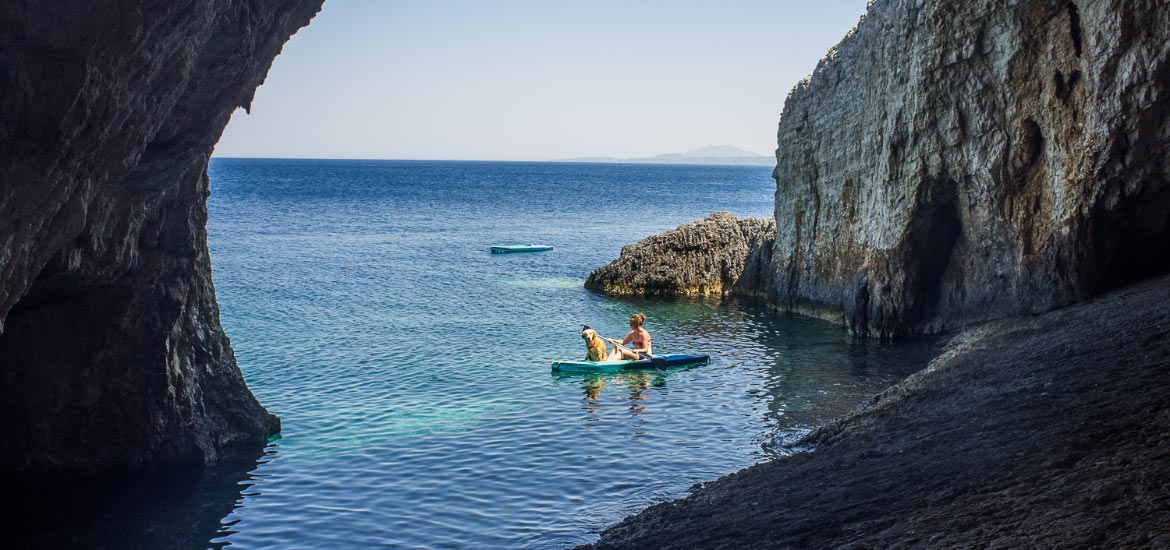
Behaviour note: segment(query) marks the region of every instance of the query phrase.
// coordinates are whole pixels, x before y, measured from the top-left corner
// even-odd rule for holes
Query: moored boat
[[[546,245],[524,244],[525,245],[518,244],[514,245],[495,245],[490,247],[490,251],[493,253],[506,253],[529,252],[533,252],[548,251],[553,249],[553,246]]]

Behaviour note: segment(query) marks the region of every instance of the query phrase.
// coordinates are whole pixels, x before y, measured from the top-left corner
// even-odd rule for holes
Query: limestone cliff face
[[[979,321],[1018,313],[1047,311],[1170,268],[1170,62],[1170,6],[1166,2],[1025,0],[948,2],[876,0],[856,28],[789,94],[778,129],[776,235],[768,293],[782,307],[845,322],[857,333],[888,336],[953,329]]]
[[[623,247],[620,257],[609,264],[593,271],[586,280],[585,287],[616,295],[673,296],[718,296],[731,293],[755,294],[767,277],[775,227],[774,220],[750,218],[738,220],[729,212],[716,212],[704,220],[686,223],[674,230],[647,238],[637,243]]]
[[[279,428],[279,420],[262,408],[246,387],[219,321],[206,245],[207,160],[234,108],[247,105],[285,41],[318,11],[322,0],[246,0],[128,1],[8,2],[0,6],[0,105],[0,439],[0,471],[88,471],[213,461],[226,449],[241,445],[257,447]]]

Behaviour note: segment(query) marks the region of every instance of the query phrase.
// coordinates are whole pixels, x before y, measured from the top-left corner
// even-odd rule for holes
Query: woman
[[[652,353],[650,334],[643,327],[646,316],[640,313],[636,313],[630,317],[629,324],[631,331],[621,342],[611,339],[605,339],[609,342],[623,346],[630,344],[628,347],[617,347],[616,349],[620,354],[620,358],[636,360],[650,357]]]
[[[587,348],[586,360],[600,362],[600,361],[619,360],[622,358],[621,352],[615,347],[612,353],[607,354],[605,344],[600,336],[594,330],[587,326],[584,326],[580,336],[585,340]]]

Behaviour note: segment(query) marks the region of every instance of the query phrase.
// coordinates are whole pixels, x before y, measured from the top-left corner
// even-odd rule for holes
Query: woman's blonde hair
[[[631,315],[630,321],[635,323],[637,326],[641,327],[645,321],[646,315],[639,313]]]

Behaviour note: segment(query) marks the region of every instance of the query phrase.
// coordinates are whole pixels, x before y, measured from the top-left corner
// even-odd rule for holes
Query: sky
[[[233,116],[213,154],[220,157],[524,160],[534,161],[591,156],[638,157],[680,152],[708,145],[730,145],[768,156],[776,149],[776,128],[786,95],[860,19],[868,0],[671,1],[545,0],[328,0],[311,24],[293,36],[275,60],[266,81],[257,91],[250,115],[240,108]]]

